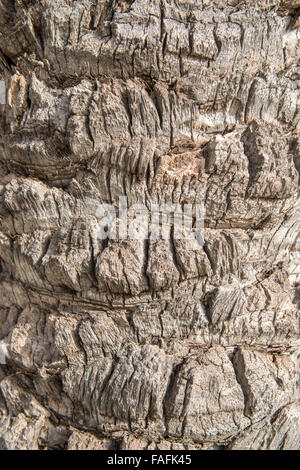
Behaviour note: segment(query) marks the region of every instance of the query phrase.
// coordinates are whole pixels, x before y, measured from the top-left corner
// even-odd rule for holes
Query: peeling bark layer
[[[299,356],[300,250],[299,182],[300,160],[299,119],[300,1],[150,0],[0,0],[0,67],[7,89],[7,104],[1,105],[0,158],[0,340],[7,357],[0,369],[0,449],[298,449],[300,438]],[[205,204],[205,246],[191,252],[183,240],[99,240],[97,208],[100,203],[117,205],[120,196],[127,196],[129,204]]]

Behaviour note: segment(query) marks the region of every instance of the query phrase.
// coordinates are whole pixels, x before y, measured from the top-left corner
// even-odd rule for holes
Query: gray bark
[[[150,0],[0,0],[0,68],[7,90],[7,103],[1,106],[0,157],[0,342],[5,361],[0,367],[0,448],[7,449],[299,449],[300,438],[299,356],[300,250],[299,182],[300,160],[299,119],[300,1]],[[130,240],[102,242],[97,235],[97,208],[100,203],[117,205],[119,196],[128,196],[128,204],[201,204],[205,205],[205,238],[203,248],[191,252],[182,240]]]

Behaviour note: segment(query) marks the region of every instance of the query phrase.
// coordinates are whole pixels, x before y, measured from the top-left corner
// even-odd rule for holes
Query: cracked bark
[[[0,342],[7,350],[6,364],[0,365],[0,449],[298,449],[300,440],[299,383],[300,226],[299,209],[299,7],[299,1],[184,1],[0,0],[0,74],[7,87],[7,105],[0,105]],[[149,241],[100,241],[97,236],[98,203],[118,205],[118,197],[126,195],[131,204],[192,204],[205,202],[205,236],[203,249],[191,252],[181,239]]]

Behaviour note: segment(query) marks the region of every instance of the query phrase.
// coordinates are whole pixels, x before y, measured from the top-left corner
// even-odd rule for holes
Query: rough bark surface
[[[7,87],[7,104],[1,106],[0,159],[0,340],[8,355],[0,370],[0,449],[298,449],[300,440],[299,362],[300,246],[299,185],[300,155],[299,124],[300,1],[146,0],[0,0],[0,68]],[[127,195],[129,204],[205,203],[205,242],[202,249],[190,251],[181,240],[136,241],[132,240],[101,242],[97,236],[97,204],[116,204],[121,195]]]

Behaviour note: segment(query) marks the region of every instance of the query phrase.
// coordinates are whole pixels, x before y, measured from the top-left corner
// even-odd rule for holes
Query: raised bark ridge
[[[299,1],[117,0],[0,0],[0,64],[7,89],[7,104],[1,106],[0,158],[0,238],[1,275],[0,341],[7,354],[6,363],[0,367],[0,448],[189,449],[298,449],[300,436],[299,391],[299,197],[300,146],[299,137]],[[97,235],[97,203],[116,204],[120,195],[127,195],[129,204],[205,203],[205,242],[202,249],[191,252],[181,240],[99,242]]]

